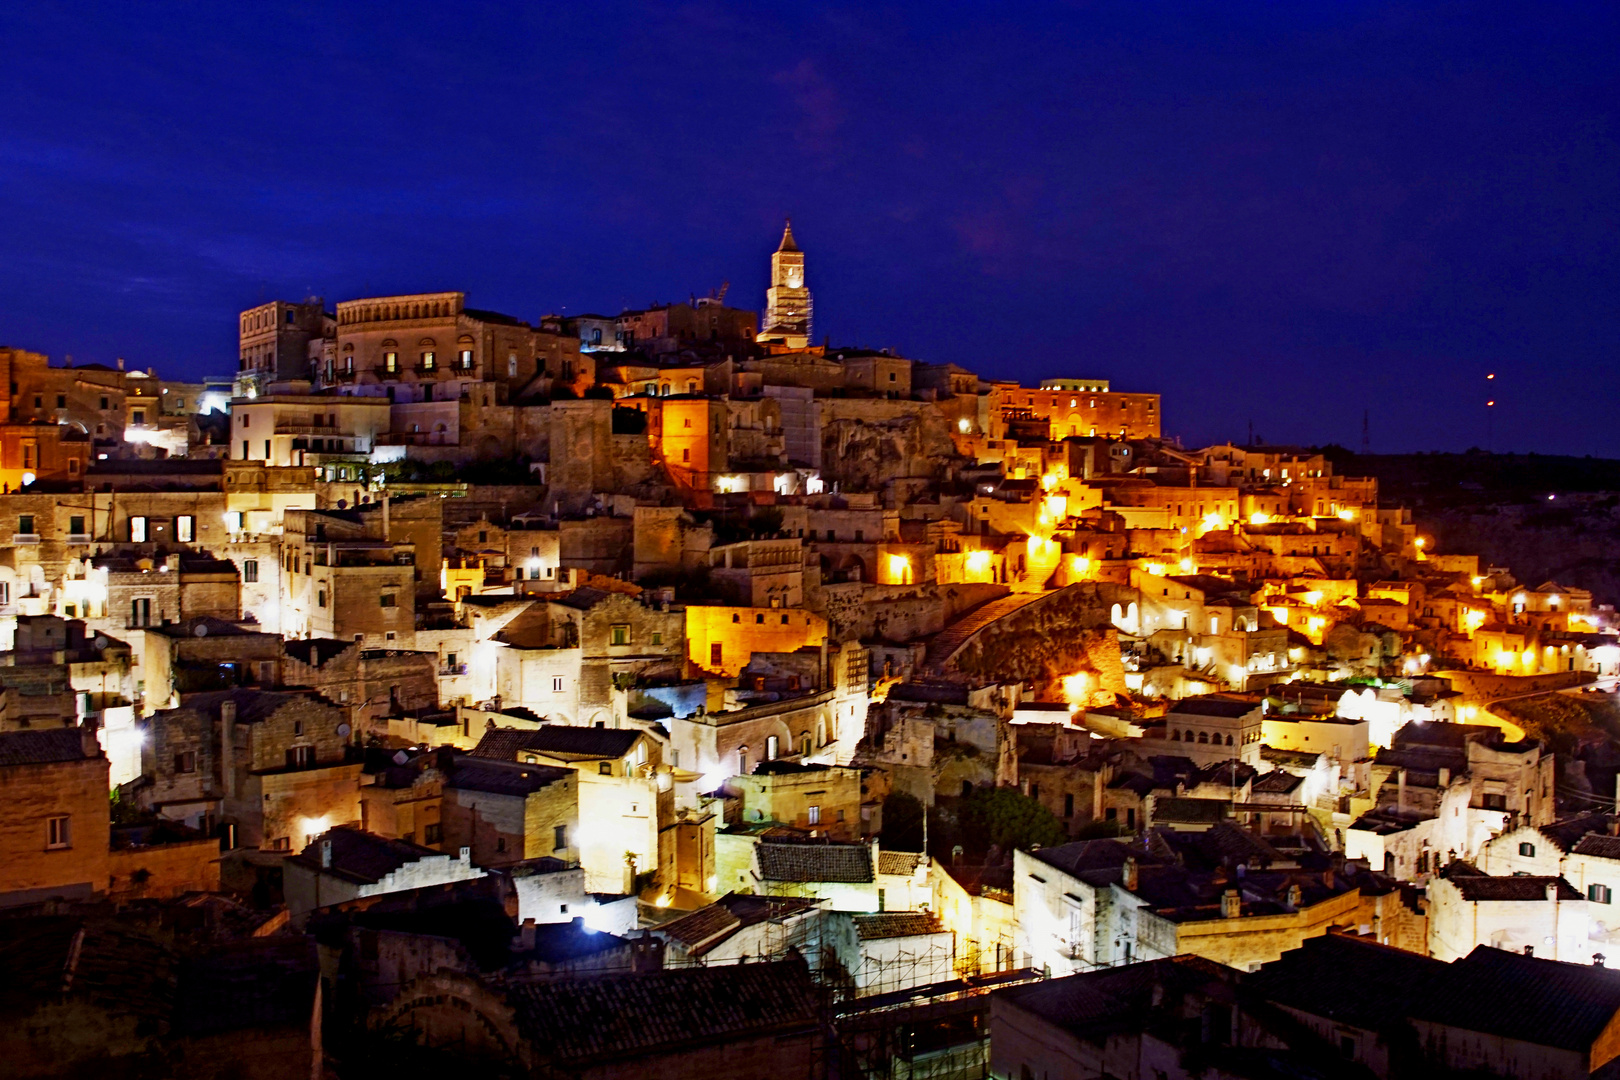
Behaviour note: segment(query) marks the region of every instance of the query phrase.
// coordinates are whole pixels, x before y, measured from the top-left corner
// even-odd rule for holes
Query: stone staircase
[[[970,611],[935,635],[928,645],[925,655],[925,667],[932,672],[942,672],[946,663],[975,635],[991,623],[1048,594],[1038,592],[1026,593],[1013,593],[990,601]]]

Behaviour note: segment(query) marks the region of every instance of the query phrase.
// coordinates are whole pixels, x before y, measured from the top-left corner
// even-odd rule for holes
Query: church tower
[[[762,332],[756,338],[761,342],[779,341],[791,348],[804,348],[809,344],[812,331],[812,301],[810,292],[805,285],[804,254],[794,241],[789,218],[779,247],[771,259],[771,285],[767,291],[767,303]]]

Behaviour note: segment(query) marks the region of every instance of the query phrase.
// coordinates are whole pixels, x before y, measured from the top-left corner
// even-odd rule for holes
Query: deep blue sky
[[[266,299],[464,289],[471,303],[527,318],[680,299],[730,281],[732,302],[758,308],[784,213],[806,250],[820,336],[968,366],[993,377],[1108,376],[1121,389],[1162,391],[1167,430],[1194,442],[1243,436],[1249,420],[1267,440],[1358,444],[1367,408],[1375,451],[1483,446],[1486,392],[1496,396],[1495,448],[1620,456],[1620,220],[1620,7],[1614,4],[1127,3],[739,5],[207,4],[7,5],[0,13],[0,343],[195,376],[235,368],[235,312]]]

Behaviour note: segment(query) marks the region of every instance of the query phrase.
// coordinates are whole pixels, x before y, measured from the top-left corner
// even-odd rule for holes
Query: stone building
[[[274,301],[242,312],[239,317],[239,368],[233,391],[235,397],[256,397],[264,395],[272,383],[310,379],[324,354],[323,346],[335,334],[335,323],[318,298],[301,303]]]
[[[94,732],[84,728],[55,727],[50,729],[0,732],[0,794],[7,811],[0,819],[0,907],[30,904],[55,897],[83,899],[106,889],[108,877],[110,825],[108,805],[108,762],[97,743]]]
[[[447,850],[470,849],[477,865],[497,867],[548,856],[569,863],[579,863],[580,816],[579,773],[574,769],[440,752],[437,768],[443,778],[443,841]],[[630,891],[622,881],[616,891]]]
[[[805,278],[805,256],[794,240],[790,220],[786,225],[778,248],[771,258],[771,284],[767,291],[767,306],[758,340],[788,349],[804,349],[813,337],[812,300]]]
[[[475,879],[485,873],[470,862],[465,846],[458,855],[446,854],[400,840],[379,837],[352,826],[338,826],[313,837],[301,852],[283,861],[284,892],[293,925],[300,928],[313,910],[362,898]]]
[[[287,851],[300,849],[331,825],[357,822],[361,817],[359,791],[362,763],[351,753],[349,725],[344,710],[314,694],[240,688],[190,695],[178,708],[159,711],[146,719],[142,761],[143,780],[137,791],[141,804],[165,817],[207,831],[229,826],[237,845]]]

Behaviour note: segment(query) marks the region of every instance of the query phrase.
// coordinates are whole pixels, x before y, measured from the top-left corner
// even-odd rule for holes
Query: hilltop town
[[[13,1075],[204,1076],[433,1076],[474,1062],[501,1076],[853,1077],[1590,1075],[1616,1066],[1620,979],[1616,612],[1582,580],[1532,580],[1447,545],[1323,449],[1265,444],[1188,446],[1166,434],[1163,409],[1194,410],[1138,371],[1127,387],[1078,369],[1021,384],[816,335],[809,257],[788,226],[771,258],[764,313],[726,306],[726,290],[616,314],[520,317],[472,307],[463,293],[265,303],[240,313],[238,370],[204,382],[0,349],[0,842],[0,959]]]

